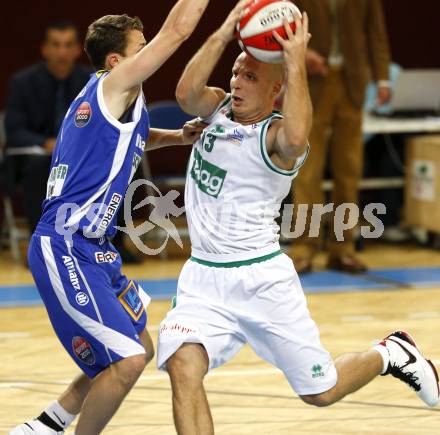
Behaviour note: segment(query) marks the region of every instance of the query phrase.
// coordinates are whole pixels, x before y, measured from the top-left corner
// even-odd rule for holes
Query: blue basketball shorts
[[[29,266],[57,336],[68,353],[85,374],[92,378],[110,365],[124,358],[146,353],[138,335],[146,328],[147,315],[146,311],[150,298],[136,282],[128,280],[121,272],[121,262],[119,254],[112,244],[106,239],[88,239],[78,234],[74,234],[71,241],[67,241],[49,226],[40,223],[31,239],[28,254]]]

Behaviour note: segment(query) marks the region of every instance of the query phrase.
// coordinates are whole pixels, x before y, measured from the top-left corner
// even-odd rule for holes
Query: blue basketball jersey
[[[132,111],[127,123],[122,123],[111,115],[105,104],[103,94],[103,80],[110,73],[101,71],[92,75],[89,81],[71,105],[64,119],[53,154],[50,174],[47,187],[47,197],[43,204],[43,213],[40,222],[50,225],[60,233],[77,231],[89,238],[99,238],[105,235],[112,237],[116,231],[112,224],[123,199],[126,190],[142,158],[149,129],[149,120],[142,90],[132,106]]]

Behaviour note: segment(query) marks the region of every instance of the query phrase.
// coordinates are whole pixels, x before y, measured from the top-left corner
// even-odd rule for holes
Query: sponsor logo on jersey
[[[65,181],[67,176],[68,169],[68,165],[60,164],[60,165],[53,167],[51,170],[47,185],[46,199],[50,199],[60,195]]]
[[[191,170],[191,176],[195,181],[200,189],[205,193],[216,198],[217,198],[222,188],[227,173],[228,172],[212,164],[203,158],[197,149],[194,149],[194,158]]]
[[[215,133],[217,133],[221,134],[225,133],[225,130],[223,126],[218,124],[215,124],[210,130],[210,132]]]
[[[74,263],[71,257],[69,256],[62,256],[63,262],[67,270],[70,281],[72,285],[75,290],[80,291],[81,289],[78,276],[75,267]]]
[[[119,300],[130,316],[136,321],[141,317],[145,309],[143,304],[141,300],[135,285],[133,281],[131,281],[127,287],[118,297]]]
[[[75,298],[78,305],[83,306],[87,305],[89,301],[89,298],[87,294],[83,292],[78,292]]]
[[[141,156],[136,153],[134,153],[132,163],[130,176],[129,180],[131,181],[142,159],[142,156]]]
[[[99,230],[106,231],[107,228],[114,216],[122,199],[121,195],[117,193],[113,193],[111,200],[106,210],[99,226]]]
[[[87,365],[91,365],[95,364],[96,359],[94,354],[93,349],[89,342],[82,337],[76,336],[72,338],[72,348],[74,353],[79,360]]]
[[[145,151],[145,147],[146,143],[145,141],[140,134],[137,134],[136,141],[136,147],[140,149],[143,153]]]
[[[242,143],[244,139],[244,135],[240,133],[238,129],[234,129],[234,131],[232,134],[228,134],[227,136],[227,140],[232,143],[240,146]]]
[[[76,111],[74,116],[74,120],[75,124],[78,128],[81,128],[85,126],[89,123],[92,116],[92,110],[90,104],[87,102],[82,102]]]
[[[117,260],[118,256],[118,254],[114,252],[110,251],[106,251],[108,252],[95,252],[95,258],[96,262],[100,264],[103,263],[112,263]]]

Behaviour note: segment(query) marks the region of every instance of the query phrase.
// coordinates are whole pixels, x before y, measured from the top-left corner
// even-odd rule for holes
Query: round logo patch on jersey
[[[89,123],[92,116],[92,110],[90,104],[87,102],[83,102],[78,108],[75,113],[75,125],[79,128],[81,128],[85,126]]]
[[[87,305],[89,301],[89,299],[88,295],[83,292],[78,292],[75,298],[78,305],[83,306]]]
[[[87,365],[91,365],[95,364],[95,356],[92,347],[88,341],[81,337],[75,336],[72,340],[72,348],[74,353],[80,361]]]

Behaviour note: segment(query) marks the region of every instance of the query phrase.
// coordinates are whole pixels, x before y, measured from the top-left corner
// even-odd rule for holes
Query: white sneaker
[[[8,435],[60,435],[64,434],[64,431],[56,431],[43,424],[40,420],[33,420],[28,422],[21,424],[10,431]]]
[[[418,349],[415,342],[408,333],[401,331],[396,331],[384,339],[380,344],[386,347],[390,356],[388,368],[383,375],[391,374],[405,383],[416,392],[423,402],[432,407],[436,406],[440,398],[439,378],[436,369],[432,363],[424,357]]]

